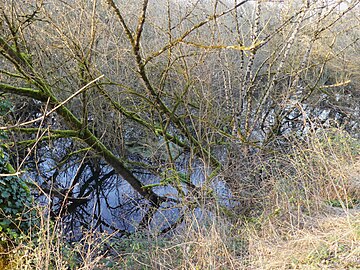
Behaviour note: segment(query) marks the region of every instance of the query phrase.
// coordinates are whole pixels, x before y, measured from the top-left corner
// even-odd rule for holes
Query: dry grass
[[[121,250],[117,256],[122,262],[121,269],[225,269],[242,269],[247,250],[247,244],[245,239],[238,227],[225,220],[226,219],[203,212],[200,220],[199,217],[199,210],[188,214],[181,227],[170,236],[136,235],[131,238],[130,244],[124,248],[124,242],[117,250]]]
[[[255,225],[250,223],[247,227],[249,231],[249,252],[252,269],[360,269],[360,210],[359,206],[360,198],[360,176],[359,143],[351,138],[343,131],[331,129],[310,134],[305,139],[300,141],[292,140],[294,146],[292,150],[284,155],[280,155],[267,164],[271,170],[268,193],[263,202],[264,212]]]
[[[185,224],[185,229],[181,231],[174,237],[170,240],[173,244],[161,249],[157,249],[152,256],[152,262],[159,262],[151,269],[239,269],[243,267],[243,260],[246,254],[247,248],[247,244],[244,236],[238,228],[224,219],[219,217],[206,217],[206,221],[199,222],[195,216],[190,215]],[[176,258],[179,260],[168,260],[171,258]],[[164,261],[164,257],[169,259]]]
[[[24,245],[19,246],[10,267],[1,269],[114,269],[276,269],[360,269],[360,213],[359,209],[353,209],[346,213],[340,209],[329,208],[327,213],[309,219],[302,229],[293,230],[289,227],[277,227],[272,223],[263,224],[260,231],[253,223],[241,227],[237,227],[219,217],[206,224],[197,222],[197,219],[187,220],[184,230],[169,238],[148,236],[144,237],[136,236],[131,239],[131,244],[116,255],[106,257],[101,252],[103,242],[96,241],[93,236],[87,239],[87,244],[81,244],[64,252],[65,243],[59,240],[46,245],[44,240],[40,245],[31,247]],[[83,256],[75,258],[75,254]]]
[[[337,211],[331,214],[315,217],[303,226],[305,227],[294,232],[277,234],[271,232],[266,235],[262,234],[260,235],[254,229],[250,238],[249,252],[251,255],[251,262],[253,269],[355,269],[360,269],[360,210],[356,210],[346,213]]]
[[[9,270],[66,270],[70,269],[87,270],[95,269],[106,254],[103,250],[110,237],[112,236],[104,233],[88,232],[83,233],[83,237],[82,241],[75,244],[70,244],[67,240],[67,236],[63,231],[64,225],[60,220],[56,221],[50,219],[46,213],[48,209],[40,208],[36,208],[37,218],[31,232],[22,238],[17,240],[16,244],[9,242],[8,244],[14,249],[1,250],[4,260],[0,260],[0,269]]]

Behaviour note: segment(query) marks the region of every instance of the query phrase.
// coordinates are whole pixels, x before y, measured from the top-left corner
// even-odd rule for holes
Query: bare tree
[[[205,188],[218,175],[230,154],[243,158],[255,153],[264,152],[290,131],[305,132],[316,121],[308,116],[316,117],[317,101],[324,93],[333,98],[329,90],[350,86],[353,71],[347,69],[351,65],[345,60],[346,68],[342,70],[332,64],[354,53],[354,46],[358,46],[358,19],[355,14],[359,1],[340,1],[328,4],[323,1],[293,1],[289,3],[274,3],[270,1],[189,1],[183,2],[167,0],[154,3],[148,0],[127,2],[107,1],[26,1],[21,5],[15,1],[5,0],[1,7],[0,28],[0,49],[2,66],[0,70],[0,90],[16,103],[18,107],[36,113],[22,114],[16,109],[3,128],[13,132],[15,145],[28,148],[38,156],[47,152],[53,147],[64,150],[53,167],[66,171],[70,167],[77,172],[71,181],[65,185],[65,192],[56,195],[63,204],[65,197],[72,198],[72,206],[82,206],[89,201],[84,199],[97,192],[98,206],[101,202],[102,186],[114,180],[115,175],[119,175],[143,198],[147,199],[152,206],[139,223],[145,226],[164,202],[179,203],[190,190],[195,202],[199,190],[191,178],[194,163],[201,161],[205,168]],[[173,186],[175,196],[159,195],[158,186]],[[348,24],[347,18],[355,19],[354,24]],[[86,177],[87,170],[94,176]],[[148,175],[147,180],[142,179],[143,174]],[[331,72],[342,75],[337,78]],[[59,176],[51,174],[52,180]],[[62,166],[70,163],[74,166]]]

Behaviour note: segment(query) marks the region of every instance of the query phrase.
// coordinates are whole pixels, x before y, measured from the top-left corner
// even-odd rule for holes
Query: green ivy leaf
[[[3,199],[4,198],[6,199],[10,197],[10,193],[9,192],[5,190],[6,191],[2,191],[1,195]]]
[[[3,100],[0,100],[0,116],[4,116],[5,115],[9,112],[10,112],[12,108],[12,103],[5,99],[1,99]]]

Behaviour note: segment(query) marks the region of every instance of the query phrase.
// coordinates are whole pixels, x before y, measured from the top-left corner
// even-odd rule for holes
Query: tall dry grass
[[[247,226],[249,238],[250,269],[360,269],[360,206],[360,172],[360,147],[359,142],[350,137],[345,131],[337,129],[322,129],[317,131],[309,133],[301,138],[291,137],[287,150],[266,161],[262,165],[268,172],[268,181],[265,188],[267,195],[263,194],[261,202],[263,211],[256,223],[250,222]]]
[[[266,190],[268,195],[266,196],[262,207],[268,214],[283,222],[279,217],[284,216],[291,227],[299,227],[307,218],[322,212],[325,206],[336,206],[341,208],[346,212],[349,208],[353,208],[359,201],[359,190],[358,190],[360,179],[358,172],[360,151],[360,144],[344,131],[339,129],[322,129],[311,133],[300,139],[292,137],[287,151],[279,154],[270,160],[266,162],[264,166],[268,169],[269,175],[269,179]]]
[[[48,207],[37,207],[32,210],[35,213],[33,226],[28,233],[23,235],[17,239],[8,241],[7,245],[1,252],[3,260],[0,260],[0,269],[9,270],[60,270],[79,269],[84,270],[97,269],[97,267],[106,255],[106,249],[108,241],[112,235],[105,233],[99,233],[91,229],[80,232],[83,236],[80,242],[70,242],[68,232],[65,232],[65,224],[59,219],[50,218]]]

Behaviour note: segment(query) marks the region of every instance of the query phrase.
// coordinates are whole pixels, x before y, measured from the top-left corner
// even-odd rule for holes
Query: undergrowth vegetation
[[[265,184],[250,194],[257,205],[257,211],[244,215],[239,204],[224,208],[219,201],[210,205],[206,204],[187,213],[181,225],[169,233],[160,235],[154,231],[139,231],[126,237],[118,238],[116,232],[111,233],[99,232],[83,228],[83,240],[72,243],[62,231],[63,225],[60,220],[51,220],[46,213],[50,209],[38,207],[39,229],[23,237],[21,241],[11,249],[3,250],[2,261],[3,269],[170,269],[357,269],[360,265],[360,250],[359,167],[360,144],[341,129],[325,129],[309,133],[304,138],[290,137],[288,150],[273,154],[255,167],[262,166],[266,180]],[[4,268],[5,259],[8,268]],[[234,171],[234,176],[241,173]],[[245,200],[238,198],[241,203]]]

